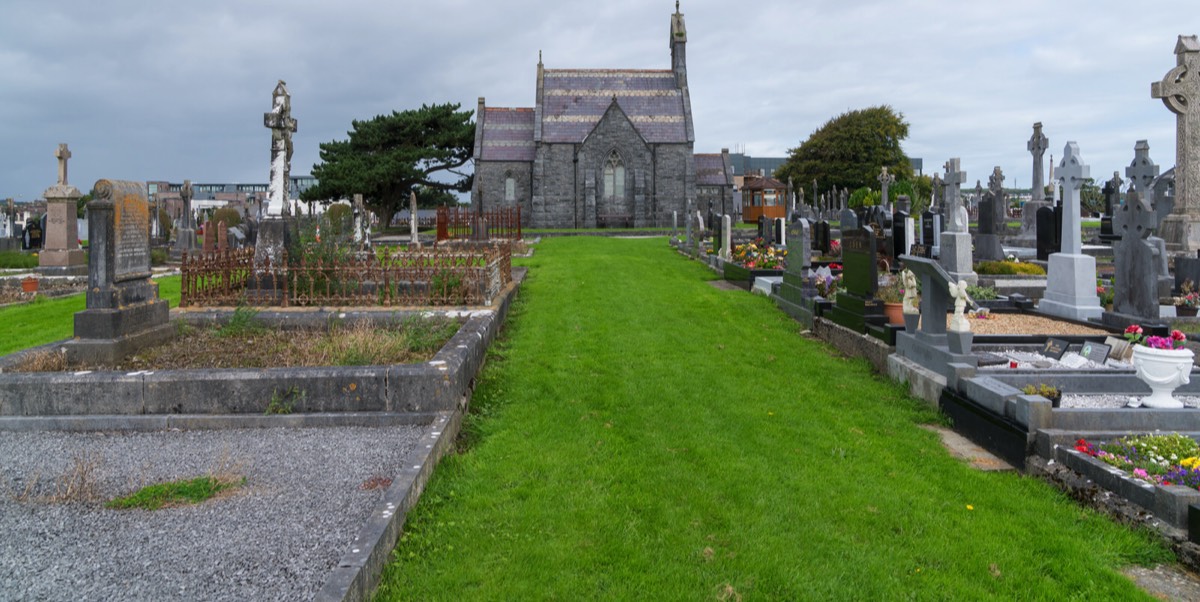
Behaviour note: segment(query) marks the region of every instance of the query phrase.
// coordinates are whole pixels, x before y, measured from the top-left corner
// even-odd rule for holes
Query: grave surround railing
[[[468,208],[450,207],[438,207],[437,212],[437,241],[471,239],[474,224],[478,217],[478,213]],[[486,223],[489,237],[495,239],[521,240],[522,236],[521,215],[521,206],[502,207],[484,211],[482,216]]]
[[[416,251],[367,251],[333,259],[301,256],[290,261],[285,252],[282,266],[254,265],[254,249],[184,254],[182,268],[181,307],[259,305],[288,307],[341,306],[489,306],[511,279],[511,248],[506,243]],[[266,282],[270,291],[261,290]]]

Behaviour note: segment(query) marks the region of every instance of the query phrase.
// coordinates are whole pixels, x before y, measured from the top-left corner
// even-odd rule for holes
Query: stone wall
[[[532,206],[532,181],[533,163],[521,161],[484,161],[478,163],[476,169],[477,189],[482,191],[484,207],[488,209],[513,206],[519,204],[522,208],[522,221],[525,226],[529,226]],[[515,186],[515,201],[505,200],[506,182],[507,177],[513,177]]]

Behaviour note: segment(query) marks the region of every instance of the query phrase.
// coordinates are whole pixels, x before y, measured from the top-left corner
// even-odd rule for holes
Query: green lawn
[[[1171,554],[1150,535],[1131,531],[1080,507],[1038,479],[976,471],[945,453],[936,435],[918,426],[937,417],[896,385],[874,375],[863,360],[837,357],[827,346],[798,335],[798,327],[764,298],[710,287],[714,274],[670,251],[664,241],[581,238],[546,239],[527,264],[531,269],[503,336],[493,346],[460,441],[462,451],[443,460],[411,517],[376,596],[381,600],[801,600],[987,599],[1108,600],[1148,599],[1115,569],[1131,563],[1171,562]]]
[[[0,309],[0,323],[4,323],[4,337],[0,338],[0,355],[35,346],[71,338],[74,330],[73,314],[86,308],[85,294],[80,294],[54,299],[40,297],[33,303],[8,306]],[[180,302],[181,276],[171,276],[158,279],[160,297],[168,300],[171,307],[177,307]]]

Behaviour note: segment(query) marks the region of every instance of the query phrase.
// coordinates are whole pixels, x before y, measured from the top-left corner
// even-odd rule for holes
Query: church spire
[[[685,51],[687,36],[683,13],[679,13],[679,1],[676,0],[676,11],[672,16],[671,22],[670,43],[672,62],[672,69],[674,73],[677,87],[681,89],[687,87]]]

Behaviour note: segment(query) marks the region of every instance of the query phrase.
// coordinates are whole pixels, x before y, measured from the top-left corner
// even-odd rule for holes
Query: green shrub
[[[967,289],[967,293],[970,298],[977,301],[983,300],[984,301],[997,299],[998,295],[995,288],[987,286],[968,285]]]
[[[1046,275],[1045,270],[1036,264],[1001,261],[986,261],[976,264],[975,269],[976,273],[982,275]]]
[[[152,266],[160,266],[165,264],[168,259],[168,253],[166,249],[158,248],[152,248],[150,252],[151,262]]]
[[[337,234],[349,233],[353,225],[353,210],[349,205],[342,203],[336,203],[329,206],[325,212],[324,217],[329,226],[331,232]]]
[[[223,220],[227,228],[231,228],[240,225],[242,221],[241,216],[237,209],[230,207],[223,207],[214,211],[211,220],[213,224],[218,224]]]
[[[881,192],[873,190],[867,187],[861,187],[853,192],[848,199],[848,205],[853,208],[857,207],[878,205],[881,201]],[[891,192],[889,189],[889,196],[891,196]]]

